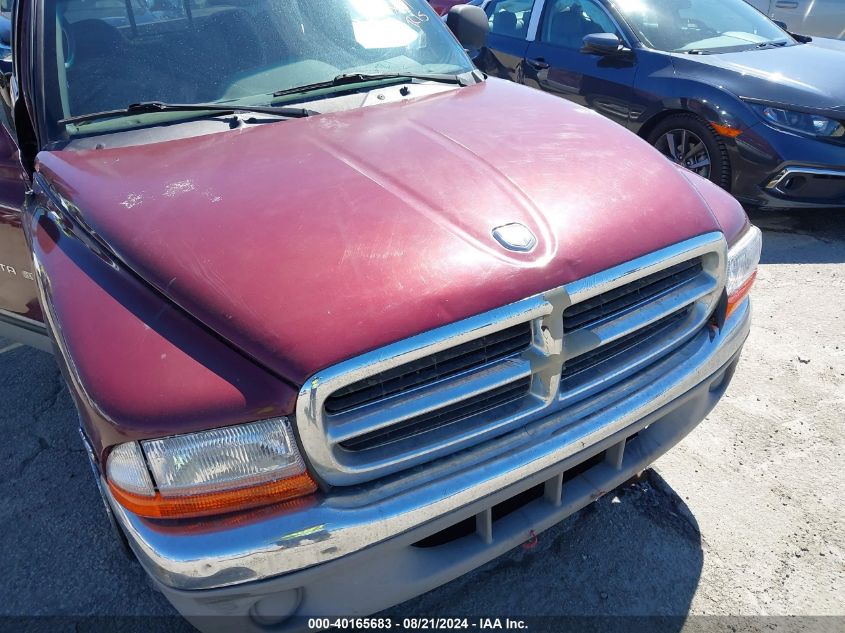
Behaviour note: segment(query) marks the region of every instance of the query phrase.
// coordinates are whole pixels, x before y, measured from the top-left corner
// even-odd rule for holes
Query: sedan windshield
[[[695,53],[701,54],[744,50],[794,44],[793,40],[781,29],[744,0],[615,0],[615,4],[631,27],[646,46],[660,51]]]
[[[331,82],[340,75],[359,74],[364,76],[398,74],[459,75],[473,71],[472,62],[424,0],[46,0],[45,30],[54,30],[43,41],[56,44],[45,48],[44,81],[50,125],[89,114],[124,109],[131,104],[154,102],[179,104],[286,105],[314,97],[311,93],[291,94],[293,88]],[[150,117],[187,117],[186,111],[139,115],[137,108],[131,116],[144,125]],[[81,132],[74,125],[54,125],[54,140]],[[352,83],[347,77],[333,91],[349,90]],[[129,112],[118,125],[127,127]]]

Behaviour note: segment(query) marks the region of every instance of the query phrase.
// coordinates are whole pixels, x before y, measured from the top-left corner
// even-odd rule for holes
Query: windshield
[[[154,101],[183,104],[202,103],[285,105],[304,99],[303,94],[274,98],[273,93],[304,85],[328,81],[344,73],[380,73],[459,74],[473,71],[473,66],[467,55],[424,0],[47,0],[45,27],[45,84],[49,124],[55,125],[54,140],[75,132],[54,122],[91,113],[123,108],[134,103]]]
[[[788,35],[762,14],[743,0],[615,0],[615,5],[644,44],[653,49],[674,52],[727,52],[794,43]]]

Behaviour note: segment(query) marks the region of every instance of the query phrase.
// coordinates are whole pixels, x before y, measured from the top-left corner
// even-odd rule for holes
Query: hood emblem
[[[512,223],[495,228],[492,233],[498,243],[508,250],[516,252],[530,252],[537,245],[537,239],[530,229],[520,223]]]

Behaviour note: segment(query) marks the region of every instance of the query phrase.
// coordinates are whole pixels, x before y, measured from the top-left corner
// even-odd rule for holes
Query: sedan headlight
[[[118,445],[110,452],[106,465],[106,479],[115,501],[140,516],[160,518],[193,517],[224,513],[272,504],[313,493],[317,486],[307,473],[288,421],[283,418],[146,441]]]
[[[750,104],[760,114],[765,121],[776,127],[803,134],[829,138],[840,138],[845,137],[845,127],[840,121],[820,115],[797,111],[761,104]]]
[[[728,316],[732,313],[748,295],[756,278],[757,270],[760,261],[762,248],[762,233],[757,227],[751,226],[741,238],[729,249],[728,256],[726,291],[728,295]]]

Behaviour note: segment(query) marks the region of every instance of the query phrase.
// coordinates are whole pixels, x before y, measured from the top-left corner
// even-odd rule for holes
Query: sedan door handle
[[[799,4],[796,0],[780,0],[775,4],[776,8],[789,9],[794,9],[798,8]]]
[[[537,70],[544,70],[550,68],[550,64],[546,62],[543,58],[538,58],[534,59],[527,59],[527,63],[533,68]]]

